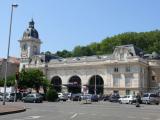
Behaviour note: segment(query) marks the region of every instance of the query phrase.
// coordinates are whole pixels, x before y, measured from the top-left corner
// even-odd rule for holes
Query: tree
[[[57,92],[56,91],[53,87],[54,86],[50,85],[46,95],[48,101],[53,102],[57,100],[58,96]]]
[[[45,87],[47,86],[46,79],[44,79],[44,76],[42,71],[38,69],[28,69],[24,70],[24,68],[20,73],[18,84],[19,89],[22,89],[31,88],[35,89],[38,94],[39,92],[39,90],[41,86],[45,86]]]
[[[16,80],[15,75],[11,75],[7,77],[6,84],[8,87],[16,85],[15,84],[15,78]],[[4,86],[4,82],[5,80],[6,79],[2,78],[0,80],[0,86]]]
[[[56,54],[58,56],[64,58],[71,57],[72,55],[73,54],[69,51],[65,50],[61,51],[57,51]]]
[[[48,87],[50,85],[49,80],[47,78],[43,78],[42,84],[43,90],[46,95]]]

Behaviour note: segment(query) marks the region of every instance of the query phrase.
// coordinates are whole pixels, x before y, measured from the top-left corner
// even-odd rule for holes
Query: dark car
[[[119,100],[120,96],[118,94],[114,95],[114,94],[110,96],[109,99],[110,102],[119,102]]]
[[[39,103],[42,103],[43,102],[43,98],[40,94],[36,93],[31,93],[33,94],[28,94],[27,96],[22,98],[22,101],[25,102]]]
[[[46,95],[45,93],[38,93],[42,96],[43,100],[43,101],[47,100]]]
[[[110,97],[109,95],[105,95],[104,97],[103,95],[103,101],[108,101]]]
[[[98,102],[98,98],[99,99],[97,95],[92,95],[91,97],[91,101],[94,102]]]
[[[74,101],[81,101],[81,98],[82,94],[80,93],[76,93],[78,94],[72,94],[71,96],[71,100]]]
[[[11,93],[11,97],[12,95],[13,97],[11,100],[13,99],[13,102],[15,98],[15,101],[22,100],[22,96],[23,98],[22,93],[18,93],[14,94],[16,93]]]

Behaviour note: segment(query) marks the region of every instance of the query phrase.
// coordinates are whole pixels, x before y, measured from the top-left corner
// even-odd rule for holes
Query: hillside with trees
[[[140,33],[134,32],[128,32],[120,34],[110,37],[108,37],[103,40],[99,43],[94,42],[86,46],[77,46],[71,51],[64,50],[56,52],[56,55],[64,58],[69,57],[76,57],[85,56],[98,55],[107,54],[111,54],[116,46],[123,45],[132,44],[139,48],[143,50],[144,52],[149,53],[155,52],[160,53],[160,30],[153,30],[155,31],[145,32],[138,32]]]

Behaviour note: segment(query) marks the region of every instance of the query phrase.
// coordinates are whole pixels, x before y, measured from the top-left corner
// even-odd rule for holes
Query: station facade
[[[143,54],[143,51],[133,45],[116,46],[112,54],[108,55],[75,57],[73,58],[55,58],[48,61],[45,60],[45,55],[40,54],[40,46],[42,42],[39,38],[38,32],[34,27],[34,21],[32,20],[29,24],[29,26],[24,33],[22,38],[23,39],[19,40],[21,49],[21,57],[20,70],[23,68],[36,68],[41,69],[50,81],[50,82],[58,92],[66,92],[77,93],[84,92],[82,93],[100,94],[104,94],[119,93],[120,95],[131,94],[143,93],[152,90],[158,90],[160,85],[160,60],[157,54],[151,58]]]

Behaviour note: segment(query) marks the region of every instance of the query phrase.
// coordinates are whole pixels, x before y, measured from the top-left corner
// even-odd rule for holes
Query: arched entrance
[[[104,84],[104,82],[101,76],[97,75],[95,75],[91,77],[89,81],[88,87],[90,95],[91,94],[96,94],[94,93],[99,94],[103,94]],[[96,92],[95,90],[96,88]],[[96,83],[96,84],[95,85],[95,83]]]
[[[81,93],[81,81],[80,77],[76,76],[72,76],[69,80],[68,88],[68,92],[73,93]]]
[[[59,92],[61,92],[62,88],[62,81],[60,77],[58,76],[56,76],[52,78],[51,83],[56,91]]]

